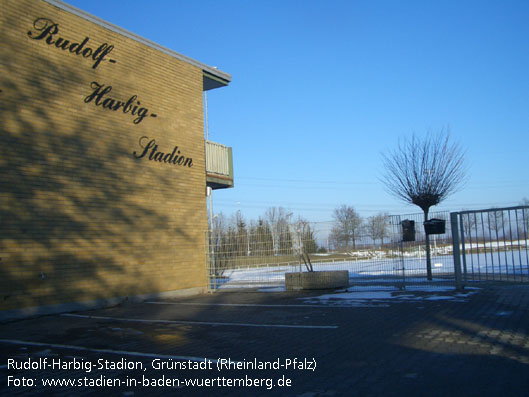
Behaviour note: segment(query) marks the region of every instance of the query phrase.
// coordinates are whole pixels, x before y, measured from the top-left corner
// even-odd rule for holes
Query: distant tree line
[[[238,210],[229,220],[221,213],[214,216],[211,224],[210,239],[210,248],[214,250],[217,256],[225,259],[237,257],[292,256],[315,253],[318,249],[315,232],[308,221],[301,217],[293,220],[293,214],[280,207],[271,207],[263,215],[256,220],[247,221]]]
[[[295,219],[294,214],[281,207],[270,207],[256,220],[246,220],[239,210],[228,219],[223,213],[215,215],[211,223],[210,244],[217,254],[227,258],[240,257],[292,256],[304,254],[313,254],[317,252],[326,252],[329,248],[335,251],[346,251],[355,250],[359,241],[365,242],[366,237],[372,240],[373,244],[383,244],[385,238],[389,237],[389,215],[382,213],[366,218],[361,217],[352,206],[342,205],[333,210],[333,225],[327,239],[319,245],[313,225],[307,220],[299,216]]]

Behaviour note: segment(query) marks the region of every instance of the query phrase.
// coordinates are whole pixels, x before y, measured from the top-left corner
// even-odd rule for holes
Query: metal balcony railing
[[[206,141],[206,171],[209,173],[213,173],[226,176],[230,176],[229,157],[230,153],[230,148],[226,146],[210,141]]]
[[[224,145],[206,140],[206,173],[208,177],[208,184],[215,188],[233,187],[233,170],[232,149]]]

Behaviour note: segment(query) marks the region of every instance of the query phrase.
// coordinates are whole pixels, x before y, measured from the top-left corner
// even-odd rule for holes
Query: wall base
[[[139,302],[152,299],[167,299],[201,294],[206,292],[206,288],[201,287],[169,291],[131,296],[118,297],[81,302],[73,302],[60,304],[29,307],[12,310],[6,310],[0,311],[0,321],[7,321],[39,316],[50,315],[69,312],[98,309],[117,305],[129,302]]]

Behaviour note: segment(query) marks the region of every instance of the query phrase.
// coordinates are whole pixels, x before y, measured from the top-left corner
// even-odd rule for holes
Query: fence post
[[[453,253],[453,257],[455,278],[456,290],[462,290],[463,288],[461,270],[460,242],[459,239],[458,216],[458,212],[450,213],[451,227],[452,235]]]

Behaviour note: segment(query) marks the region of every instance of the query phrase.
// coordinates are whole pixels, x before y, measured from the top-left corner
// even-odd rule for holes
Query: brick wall
[[[204,233],[207,229],[201,69],[42,1],[36,0],[0,0],[0,58],[2,70],[0,79],[0,310],[6,310],[205,287],[206,282]],[[176,146],[184,158],[170,156]],[[151,152],[154,145],[158,146],[160,154]],[[150,148],[142,158],[145,147]]]

